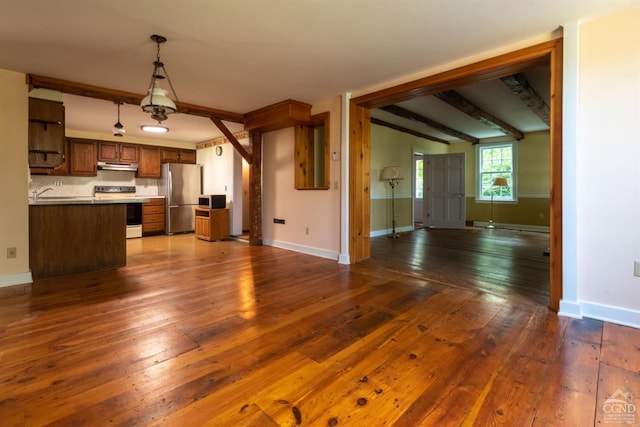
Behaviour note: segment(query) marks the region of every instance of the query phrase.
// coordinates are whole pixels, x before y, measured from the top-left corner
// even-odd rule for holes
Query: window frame
[[[508,179],[511,189],[511,197],[499,196],[493,196],[493,202],[502,203],[515,203],[518,201],[517,184],[517,142],[512,140],[513,141],[507,141],[492,143],[476,144],[476,201],[481,202],[491,202],[491,196],[483,196],[482,187],[482,182],[483,174],[488,173],[497,173],[495,172],[484,172],[482,169],[482,155],[484,150],[506,147],[510,147],[512,151],[512,158],[510,175]],[[502,176],[506,175],[498,172],[498,176]]]

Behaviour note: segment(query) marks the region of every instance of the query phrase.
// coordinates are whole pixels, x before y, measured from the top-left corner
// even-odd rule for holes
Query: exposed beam
[[[446,140],[435,137],[394,124],[378,119],[372,117],[370,120],[371,123],[374,124],[387,127],[395,130],[401,132],[409,134],[425,139],[445,144],[450,144]]]
[[[548,126],[550,126],[550,108],[538,93],[529,83],[525,76],[521,73],[510,75],[500,79],[510,88],[510,90],[514,93]]]
[[[214,117],[210,117],[210,120],[222,131],[225,136],[234,147],[248,164],[252,164],[252,155],[248,153],[244,147],[239,142],[235,136],[224,124],[220,119]]]
[[[250,233],[249,242],[250,246],[262,246],[263,242],[262,225],[262,132],[254,130],[250,132],[250,143],[252,148],[253,160],[249,167],[249,195],[250,227]]]
[[[141,95],[129,92],[116,90],[64,80],[30,74],[27,74],[27,83],[30,89],[35,88],[41,88],[54,90],[69,94],[135,105],[139,105],[145,95]],[[243,114],[236,113],[180,102],[175,102],[179,113],[205,117],[213,117],[222,120],[239,123],[244,123],[244,118]]]
[[[479,139],[472,136],[456,130],[433,120],[396,105],[388,105],[380,108],[383,110],[398,116],[425,124],[430,127],[439,131],[453,136],[459,139],[467,141],[473,144],[479,144]]]
[[[511,136],[517,140],[520,140],[524,138],[523,132],[519,130],[498,118],[495,117],[482,109],[464,97],[454,90],[448,90],[434,94],[435,97],[457,109],[469,116],[479,121],[489,127]]]

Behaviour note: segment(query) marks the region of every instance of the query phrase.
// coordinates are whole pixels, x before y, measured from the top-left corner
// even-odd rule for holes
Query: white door
[[[423,199],[424,178],[423,171],[423,155],[418,153],[414,154],[414,172],[413,176],[415,177],[414,182],[414,223],[424,223],[423,206],[424,206]]]
[[[425,155],[424,173],[425,181],[424,185],[426,202],[426,226],[448,228],[464,228],[466,219],[465,190],[465,153],[456,153],[454,154],[432,155]]]

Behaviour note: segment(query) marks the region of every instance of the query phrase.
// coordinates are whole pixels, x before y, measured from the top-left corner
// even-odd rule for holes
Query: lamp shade
[[[150,92],[141,102],[142,110],[148,113],[156,113],[160,110],[165,116],[168,114],[175,113],[177,110],[175,103],[167,95],[167,90],[155,86]]]
[[[502,177],[496,177],[492,185],[494,185],[493,186],[504,187],[508,186],[508,182],[506,178]]]
[[[397,166],[387,166],[389,167],[384,167],[382,171],[381,172],[381,180],[403,179],[401,168]]]

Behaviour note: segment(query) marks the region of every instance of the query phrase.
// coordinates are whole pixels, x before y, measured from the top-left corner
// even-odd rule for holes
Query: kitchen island
[[[126,203],[142,203],[148,199],[134,198],[102,200],[91,197],[77,198],[51,198],[29,199],[29,258],[31,273],[34,280],[69,274],[116,268],[126,265]]]

